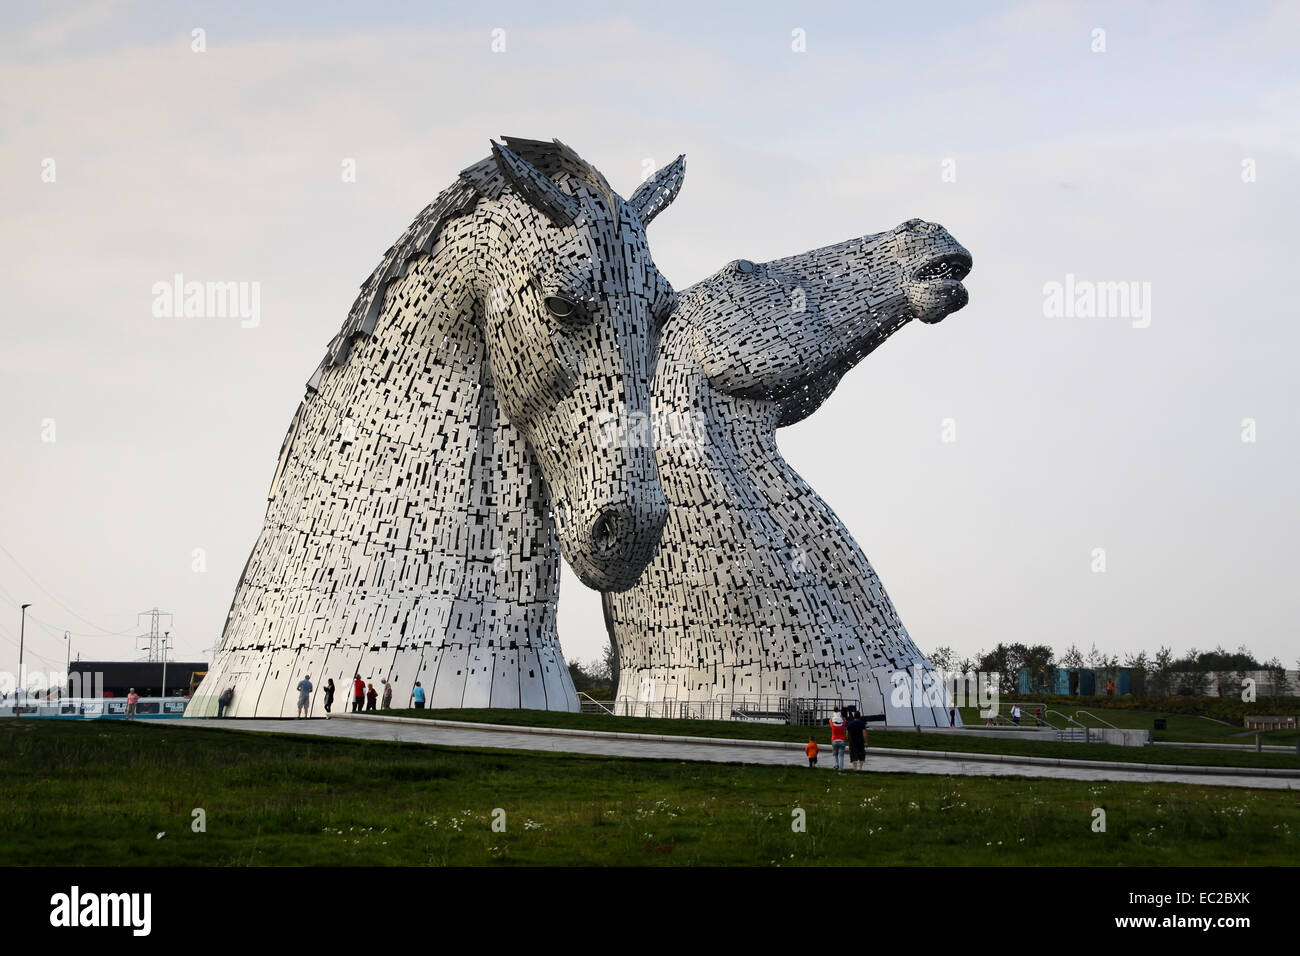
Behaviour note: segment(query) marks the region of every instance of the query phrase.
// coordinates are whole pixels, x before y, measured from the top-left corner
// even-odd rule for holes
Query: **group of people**
[[[358,673],[353,680],[352,713],[391,709],[393,694],[393,685],[386,679],[381,679],[382,692],[371,683],[364,681]],[[309,716],[312,692],[315,688],[308,673],[296,686],[298,694],[296,718],[301,720]],[[217,717],[222,718],[233,702],[235,690],[233,686],[225,689],[217,698]],[[327,719],[331,713],[336,693],[334,681],[330,678],[323,688],[323,705]],[[416,680],[412,694],[415,709],[423,709],[425,705],[425,691],[420,682]],[[135,711],[134,688],[128,698],[127,717],[133,717]]]
[[[845,752],[847,748],[850,763],[854,771],[862,771],[865,767],[867,740],[867,724],[860,714],[851,711],[848,717],[840,710],[827,720],[830,731],[834,765],[837,771],[844,770]],[[812,734],[805,749],[810,768],[816,768],[820,748],[816,739],[816,734]]]
[[[357,672],[352,683],[352,712],[359,713],[364,711],[387,710],[391,708],[394,686],[386,679],[381,679],[382,692],[371,683],[363,680]],[[308,717],[310,708],[310,699],[313,689],[309,674],[296,685],[299,693],[297,715],[299,719]],[[323,689],[323,706],[328,720],[332,710],[336,689],[333,680],[329,679]],[[411,695],[416,709],[424,709],[425,692],[420,682],[416,681]]]

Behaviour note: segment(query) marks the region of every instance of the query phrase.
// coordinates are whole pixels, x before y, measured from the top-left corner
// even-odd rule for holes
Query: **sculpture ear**
[[[661,169],[639,186],[626,203],[637,211],[645,226],[675,199],[683,184],[685,164],[684,155],[679,155],[676,160]]]
[[[559,189],[557,185],[530,163],[506,147],[493,142],[491,146],[493,156],[505,180],[520,196],[545,215],[554,224],[561,227],[572,225],[581,209],[576,200]]]

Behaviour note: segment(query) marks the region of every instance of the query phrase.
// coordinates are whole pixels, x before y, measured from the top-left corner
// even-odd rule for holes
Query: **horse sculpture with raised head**
[[[782,697],[856,703],[865,716],[903,725],[948,723],[942,689],[934,687],[934,671],[909,637],[870,563],[829,506],[784,460],[776,444],[776,429],[805,418],[829,396],[845,372],[913,318],[931,324],[967,304],[963,280],[972,258],[941,226],[913,219],[889,231],[759,265],[742,259],[684,291],[662,334],[650,416],[655,424],[677,423],[658,436],[657,460],[670,511],[658,551],[634,588],[602,598],[621,674],[616,697],[629,712],[650,712],[634,704],[723,700],[720,717],[741,709],[773,711]]]
[[[678,194],[685,169],[680,157],[622,200],[597,171],[562,144],[506,138],[423,210],[371,275],[313,377],[282,446],[263,527],[237,586],[216,659],[186,714],[214,715],[219,694],[233,686],[232,716],[287,716],[295,712],[298,682],[308,675],[314,687],[309,713],[324,714],[324,684],[335,681],[334,710],[345,708],[356,675],[369,684],[392,683],[395,706],[408,706],[418,680],[431,707],[517,707],[576,711],[577,699],[559,648],[555,624],[559,548],[583,582],[602,591],[630,587],[654,552],[667,513],[651,449],[601,447],[595,422],[600,412],[646,413],[657,329],[672,308],[673,292],[648,253],[644,228]]]

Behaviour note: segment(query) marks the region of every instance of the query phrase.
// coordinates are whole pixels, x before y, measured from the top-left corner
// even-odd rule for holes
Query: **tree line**
[[[1034,687],[1053,686],[1057,668],[1093,668],[1102,680],[1114,680],[1121,666],[1143,674],[1145,694],[1153,696],[1205,696],[1215,677],[1219,678],[1219,696],[1233,696],[1240,693],[1241,684],[1248,672],[1266,672],[1276,695],[1288,695],[1294,691],[1282,662],[1277,656],[1261,663],[1245,645],[1232,652],[1220,646],[1208,652],[1192,648],[1177,658],[1170,647],[1161,647],[1151,656],[1144,650],[1120,656],[1101,653],[1094,644],[1086,655],[1073,644],[1058,658],[1050,646],[999,642],[992,651],[978,650],[974,656],[959,657],[949,646],[939,647],[929,655],[930,661],[943,672],[964,674],[973,671],[995,675],[1002,691],[1018,689],[1020,668],[1028,668]]]

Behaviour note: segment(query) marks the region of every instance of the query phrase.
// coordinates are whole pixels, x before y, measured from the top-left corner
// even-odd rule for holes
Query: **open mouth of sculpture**
[[[927,324],[939,322],[946,316],[964,307],[968,300],[968,293],[961,281],[972,271],[972,258],[964,249],[958,248],[935,255],[921,263],[912,273],[908,288],[908,297],[914,317]]]
[[[915,278],[919,281],[946,281],[961,282],[969,273],[972,267],[972,258],[964,252],[952,252],[933,257],[921,265],[915,272]]]

